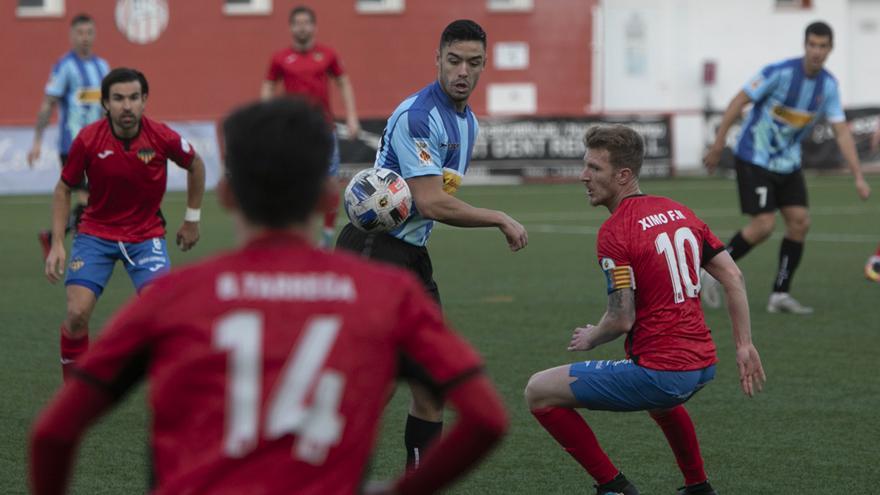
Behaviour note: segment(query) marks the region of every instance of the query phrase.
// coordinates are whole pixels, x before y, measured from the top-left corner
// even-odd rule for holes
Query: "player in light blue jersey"
[[[824,117],[830,122],[846,164],[854,176],[858,195],[864,200],[870,196],[870,187],[863,177],[853,138],[845,119],[836,79],[823,66],[833,46],[833,33],[830,26],[822,22],[814,22],[805,29],[805,56],[768,65],[749,81],[730,103],[722,119],[714,143],[703,160],[711,173],[719,162],[729,129],[749,102],[754,104],[746,117],[734,151],[741,211],[750,216],[750,222],[733,236],[726,248],[736,261],[770,236],[774,229],[776,209],[780,211],[785,223],[785,235],[780,248],[778,268],[767,308],[768,312],[812,313],[813,309],[800,303],[789,294],[792,277],[800,262],[810,221],[806,188],[801,166],[801,142],[817,121]],[[717,284],[708,276],[703,287],[706,302],[719,301]]]
[[[41,155],[43,134],[55,107],[59,106],[59,137],[58,150],[61,166],[65,164],[70,146],[80,129],[102,117],[104,113],[101,104],[100,88],[102,79],[109,71],[108,63],[93,53],[92,48],[95,37],[95,25],[93,20],[88,14],[80,14],[72,18],[70,32],[72,49],[58,60],[53,67],[48,81],[45,87],[44,96],[38,115],[32,148],[27,155],[28,164],[32,167]],[[78,189],[78,204],[74,209],[68,224],[68,231],[76,226],[88,199],[86,183]],[[51,245],[51,235],[48,230],[40,231],[39,238],[45,257]]]
[[[435,221],[459,227],[498,227],[504,235],[510,249],[516,251],[525,247],[528,241],[526,229],[502,211],[474,207],[454,196],[467,170],[478,129],[477,121],[467,103],[486,64],[486,34],[478,24],[469,20],[457,20],[448,25],[442,33],[436,59],[438,70],[437,80],[402,102],[388,120],[377,154],[376,167],[393,169],[406,179],[413,196],[413,213],[402,226],[388,234],[365,234],[349,223],[341,230],[336,247],[358,252],[365,256],[406,267],[418,275],[426,289],[439,304],[439,291],[433,277],[432,264],[426,247]],[[427,389],[411,383],[412,399],[405,432],[408,468],[417,467],[424,450],[441,433],[443,407]]]

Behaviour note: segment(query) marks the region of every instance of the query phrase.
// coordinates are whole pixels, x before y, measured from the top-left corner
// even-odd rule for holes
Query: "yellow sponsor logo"
[[[804,127],[810,123],[813,117],[813,114],[794,109],[780,105],[776,105],[771,110],[771,114],[775,120],[780,121],[794,128],[799,129]]]
[[[83,88],[78,91],[76,96],[77,101],[81,104],[96,104],[100,103],[101,95],[100,88]]]
[[[443,189],[445,193],[452,195],[456,193],[461,184],[462,180],[462,176],[457,173],[453,171],[448,169],[443,169]]]

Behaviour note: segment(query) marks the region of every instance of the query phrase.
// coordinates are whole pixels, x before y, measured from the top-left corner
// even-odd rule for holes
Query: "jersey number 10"
[[[674,232],[674,240],[670,240],[669,234],[663,231],[655,240],[655,245],[658,253],[665,256],[672,284],[674,295],[674,302],[677,304],[685,302],[685,297],[694,298],[698,297],[701,288],[699,275],[700,265],[700,257],[698,241],[689,227],[681,227]],[[696,280],[691,280],[690,270],[687,263],[686,248],[690,247],[693,263],[693,272],[696,276]]]
[[[337,371],[322,369],[341,327],[341,319],[336,316],[317,316],[308,321],[300,339],[285,364],[277,383],[268,400],[263,437],[271,441],[287,434],[297,435],[293,454],[299,459],[314,465],[320,465],[325,459],[329,448],[338,443],[342,435],[344,420],[338,412],[344,387],[344,376]],[[229,351],[224,449],[228,456],[238,458],[249,454],[258,443],[263,371],[263,315],[256,311],[235,311],[221,318],[215,326],[214,346]],[[314,386],[314,398],[310,406],[304,404],[307,394]]]

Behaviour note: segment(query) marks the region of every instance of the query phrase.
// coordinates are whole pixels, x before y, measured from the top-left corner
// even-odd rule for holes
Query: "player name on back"
[[[664,213],[662,212],[650,215],[638,220],[642,232],[658,225],[662,225],[677,221],[686,219],[685,215],[680,210],[674,209],[676,210],[669,210]]]
[[[314,301],[354,301],[357,297],[353,280],[348,276],[332,273],[263,273],[245,272],[241,273],[223,272],[216,279],[216,295],[219,300],[247,299],[284,301],[289,300]]]

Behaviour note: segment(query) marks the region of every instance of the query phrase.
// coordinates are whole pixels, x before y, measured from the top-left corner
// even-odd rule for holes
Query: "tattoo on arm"
[[[615,319],[634,319],[635,314],[634,292],[630,289],[623,289],[612,292],[608,297],[608,301],[607,312],[609,316]]]

